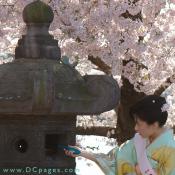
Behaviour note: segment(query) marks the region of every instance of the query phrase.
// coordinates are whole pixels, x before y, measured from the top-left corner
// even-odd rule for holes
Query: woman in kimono
[[[166,123],[168,114],[166,110],[166,101],[164,97],[153,95],[148,95],[139,101],[131,107],[130,112],[131,117],[133,117],[135,121],[135,129],[136,133],[134,137],[124,143],[119,147],[117,146],[113,149],[107,154],[96,154],[81,150],[80,148],[73,146],[72,147],[80,150],[82,152],[78,155],[74,155],[72,151],[65,150],[65,155],[73,157],[81,156],[91,160],[97,163],[105,175],[175,175],[175,142],[173,132],[173,130],[164,127],[165,123]]]

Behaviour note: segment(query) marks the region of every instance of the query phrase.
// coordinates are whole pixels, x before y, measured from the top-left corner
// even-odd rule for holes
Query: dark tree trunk
[[[86,129],[82,127],[78,126],[76,129],[76,134],[81,135],[94,135],[103,136],[107,136],[107,133],[112,131],[113,130],[117,129],[116,128],[108,127],[94,127],[86,128]],[[114,134],[116,133],[112,134],[111,133],[110,138],[116,138],[116,134]]]
[[[134,86],[125,78],[122,75],[122,79],[123,85],[121,88],[121,98],[119,107],[117,107],[116,112],[118,117],[117,120],[116,133],[117,137],[117,141],[119,145],[132,137],[133,137],[135,131],[134,130],[134,120],[130,118],[129,111],[130,107],[137,101],[143,97],[145,96],[145,94],[141,92],[137,92],[134,90]]]
[[[121,79],[123,84],[121,88],[121,96],[120,105],[116,107],[115,112],[116,110],[117,118],[117,122],[115,130],[115,134],[111,135],[111,138],[117,138],[117,141],[119,145],[129,139],[132,138],[135,132],[134,129],[134,122],[129,115],[129,110],[132,105],[140,99],[144,97],[146,94],[142,92],[139,92],[135,91],[134,87],[128,80],[128,79],[121,75]],[[103,129],[100,127],[94,127],[87,129],[87,130],[81,127],[77,127],[77,134],[86,135],[97,135],[106,136],[108,131],[110,131],[115,128],[112,128],[104,127]],[[90,56],[87,58],[101,70],[105,72],[107,74],[111,74],[111,68],[104,62],[99,58],[97,57]],[[155,90],[154,94],[159,95],[163,92],[174,82],[175,78],[175,74],[169,77]],[[131,58],[132,59],[123,61],[123,66],[125,66],[129,61],[133,61],[137,66],[138,70],[145,68],[147,69],[147,67]],[[175,132],[175,125],[173,128]]]

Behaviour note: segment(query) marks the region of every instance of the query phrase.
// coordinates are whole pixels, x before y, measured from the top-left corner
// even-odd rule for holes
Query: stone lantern
[[[23,18],[27,28],[27,32],[18,42],[15,52],[15,58],[13,62],[0,65],[0,168],[22,168],[22,174],[47,174],[45,168],[51,167],[61,169],[61,173],[56,174],[76,174],[73,172],[65,172],[64,168],[75,169],[75,159],[65,156],[63,150],[57,148],[59,144],[67,145],[69,144],[74,145],[76,133],[76,115],[99,114],[103,112],[108,111],[116,107],[119,101],[120,96],[118,83],[112,77],[105,75],[90,75],[82,76],[70,65],[64,64],[60,61],[61,53],[58,43],[48,31],[54,16],[51,7],[41,1],[37,0],[25,7],[23,13]],[[39,167],[41,169],[39,173]]]

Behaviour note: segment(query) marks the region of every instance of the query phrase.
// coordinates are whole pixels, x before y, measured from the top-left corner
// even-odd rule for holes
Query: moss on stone
[[[51,23],[53,21],[54,15],[51,7],[44,3],[39,0],[38,0],[36,1],[35,1],[27,5],[24,9],[23,14],[23,18],[26,23]]]
[[[45,81],[44,80],[40,80],[39,94],[38,95],[37,99],[38,105],[42,105],[44,103],[46,94],[45,87]]]

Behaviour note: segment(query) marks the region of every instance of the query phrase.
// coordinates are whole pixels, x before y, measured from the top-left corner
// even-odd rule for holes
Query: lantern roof
[[[38,0],[26,6],[23,13],[24,20],[27,24],[27,33],[19,39],[18,44],[15,50],[15,61],[1,65],[0,66],[0,114],[44,115],[57,115],[66,114],[70,115],[87,114],[99,114],[103,112],[108,111],[116,107],[120,98],[120,90],[118,84],[111,76],[105,75],[91,75],[81,76],[79,72],[74,67],[69,64],[66,64],[61,61],[61,51],[58,45],[58,41],[54,39],[48,32],[49,26],[47,23],[52,22],[53,18],[53,12],[50,6]]]

